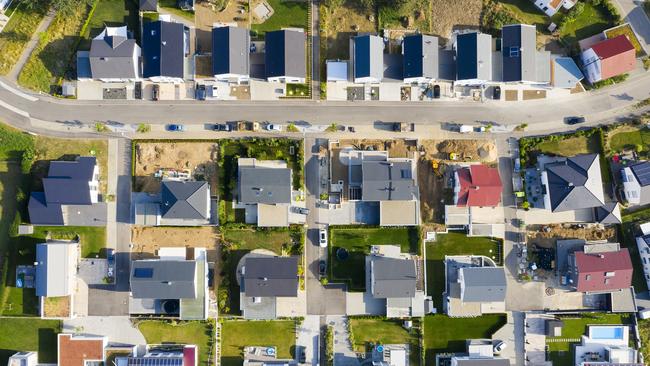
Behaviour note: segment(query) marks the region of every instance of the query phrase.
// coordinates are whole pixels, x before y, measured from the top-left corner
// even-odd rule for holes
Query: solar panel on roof
[[[650,163],[648,162],[644,162],[646,163],[639,164],[632,167],[632,169],[639,182],[642,186],[650,185]]]
[[[183,366],[183,357],[161,357],[159,356],[157,357],[130,358],[129,359],[128,366]]]
[[[134,277],[139,278],[152,278],[153,274],[153,268],[136,268],[134,271]]]

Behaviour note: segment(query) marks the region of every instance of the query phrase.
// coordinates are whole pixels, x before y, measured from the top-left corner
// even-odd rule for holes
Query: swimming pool
[[[590,339],[607,340],[624,340],[624,331],[625,327],[621,326],[590,326]]]

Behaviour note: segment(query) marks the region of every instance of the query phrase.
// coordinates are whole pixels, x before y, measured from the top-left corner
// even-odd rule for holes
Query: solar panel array
[[[650,162],[646,162],[632,166],[632,169],[639,182],[642,186],[650,185]]]
[[[143,357],[141,358],[129,358],[128,362],[128,366],[183,366],[183,357]]]

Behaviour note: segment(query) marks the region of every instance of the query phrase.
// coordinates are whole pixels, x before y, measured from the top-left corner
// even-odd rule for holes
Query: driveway
[[[333,327],[334,337],[334,364],[337,366],[358,366],[359,363],[349,341],[349,336],[347,322],[348,324],[348,318],[344,316],[327,316],[327,324]]]
[[[650,53],[650,20],[643,10],[643,0],[615,0],[614,3],[617,4],[622,17],[624,18],[626,22],[629,22],[638,36],[641,44],[645,50],[646,53]]]
[[[129,345],[142,345],[146,344],[146,340],[139,330],[132,326],[131,322],[128,317],[124,316],[104,317],[90,316],[88,317],[64,320],[63,323],[63,332],[68,333],[77,333],[93,335],[104,335],[108,337],[109,342],[114,343],[119,343]]]
[[[308,315],[304,319],[297,331],[296,351],[305,350],[306,364],[314,366],[319,365],[319,347],[320,325],[320,316]],[[296,354],[294,358],[299,359],[299,354]]]

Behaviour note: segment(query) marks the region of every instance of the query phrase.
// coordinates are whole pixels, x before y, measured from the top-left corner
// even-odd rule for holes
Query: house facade
[[[621,171],[621,177],[623,184],[623,189],[626,201],[631,205],[643,205],[650,204],[650,162],[645,161],[633,165],[624,167]]]
[[[587,80],[592,84],[599,81],[608,79],[612,77],[624,74],[633,70],[636,66],[636,50],[625,34],[613,38],[607,39],[598,43],[583,51],[581,55],[583,70]]]
[[[243,83],[248,81],[250,77],[250,38],[249,29],[230,26],[212,28],[212,72],[216,80],[226,82],[238,84]]]

